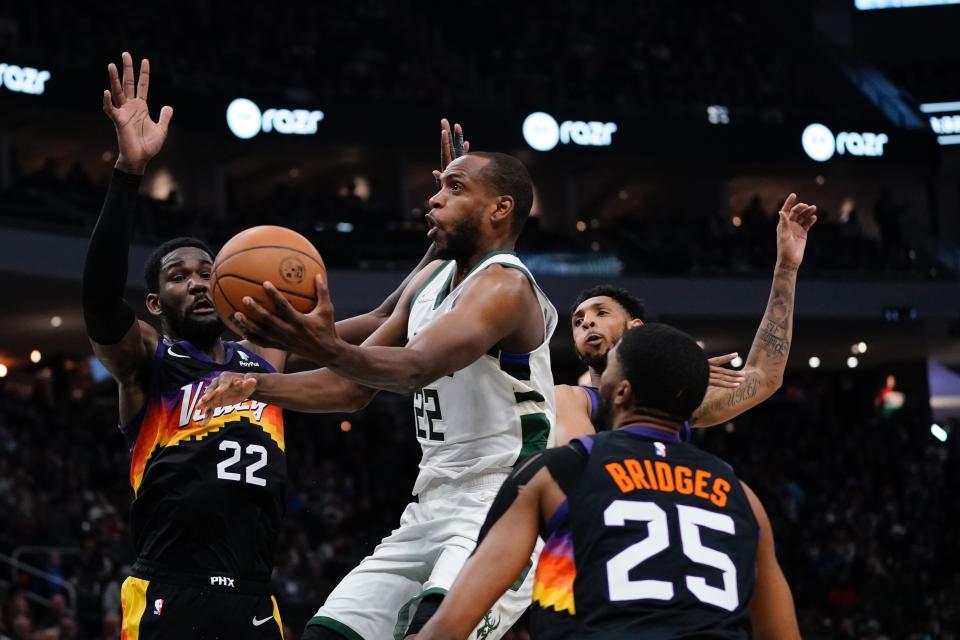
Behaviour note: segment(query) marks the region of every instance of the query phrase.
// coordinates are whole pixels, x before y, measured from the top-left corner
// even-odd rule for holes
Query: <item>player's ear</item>
[[[158,318],[162,313],[158,294],[154,293],[148,293],[146,299],[146,306],[150,314]]]
[[[633,400],[632,386],[628,380],[625,379],[620,381],[614,391],[614,405],[620,408],[624,408],[632,406]]]
[[[512,196],[506,195],[497,197],[496,205],[491,216],[491,221],[495,223],[506,220],[512,215],[514,208],[514,200]]]
[[[644,324],[642,320],[638,318],[634,318],[628,322],[628,327],[631,328],[635,328],[643,325]]]

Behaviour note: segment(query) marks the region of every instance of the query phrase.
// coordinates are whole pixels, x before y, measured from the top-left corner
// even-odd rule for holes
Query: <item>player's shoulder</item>
[[[480,270],[466,283],[466,287],[472,294],[480,292],[503,303],[507,303],[513,300],[523,300],[533,294],[532,283],[529,274],[509,263],[494,262],[489,264]]]
[[[590,401],[590,395],[586,388],[580,385],[557,384],[555,387],[555,396],[558,402],[565,401],[571,404],[576,404],[586,406]]]

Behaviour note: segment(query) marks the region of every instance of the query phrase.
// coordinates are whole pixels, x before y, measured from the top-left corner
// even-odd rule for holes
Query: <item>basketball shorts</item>
[[[451,482],[423,491],[418,502],[409,504],[401,516],[400,525],[367,557],[340,582],[307,625],[324,625],[350,640],[383,640],[404,638],[423,598],[435,594],[445,595],[476,545],[476,538],[500,486],[507,477],[506,473],[490,473],[457,482]],[[531,603],[535,563],[540,549],[539,544],[528,566],[513,587],[499,600],[470,637],[479,640],[496,640],[503,637]]]
[[[171,639],[212,640],[283,640],[282,625],[276,600],[271,596],[251,590],[237,590],[240,585],[229,586],[229,579],[223,578],[225,586],[209,586],[131,577],[126,578],[121,588],[122,614],[121,640],[167,640]]]

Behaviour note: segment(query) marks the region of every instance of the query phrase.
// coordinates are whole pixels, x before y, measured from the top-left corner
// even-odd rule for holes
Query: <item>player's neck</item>
[[[492,243],[476,250],[472,255],[456,258],[456,273],[451,288],[455,287],[461,282],[486,258],[492,254],[497,253],[505,252],[509,253],[514,251],[515,245],[514,241],[505,239],[500,241]]]
[[[590,382],[590,386],[595,388],[599,388],[602,375],[603,371],[595,368],[591,366],[588,370]]]
[[[639,426],[674,435],[682,431],[682,423],[678,421],[661,416],[651,415],[649,412],[637,411],[635,412],[628,412],[617,418],[614,430],[629,427]]]
[[[226,349],[223,340],[218,338],[211,344],[207,345],[199,344],[169,331],[164,334],[170,342],[187,342],[195,349],[213,361],[219,364],[224,364],[226,357]]]

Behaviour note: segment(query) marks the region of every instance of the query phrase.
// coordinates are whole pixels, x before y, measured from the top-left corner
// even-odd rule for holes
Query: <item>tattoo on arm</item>
[[[777,265],[766,310],[747,359],[747,366],[752,366],[778,378],[782,376],[792,339],[792,325],[797,266],[781,263]]]
[[[708,426],[729,420],[766,399],[778,388],[782,380],[792,340],[792,326],[797,266],[779,262],[775,271],[772,287],[766,310],[757,332],[745,365],[751,369],[740,387],[733,389],[709,388],[706,397],[690,419],[693,426]]]

